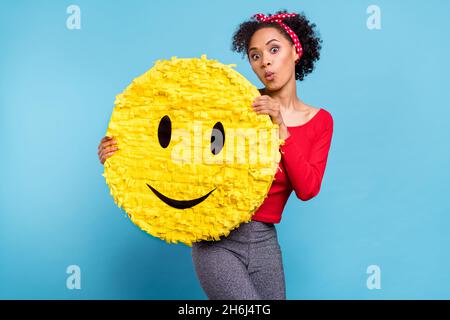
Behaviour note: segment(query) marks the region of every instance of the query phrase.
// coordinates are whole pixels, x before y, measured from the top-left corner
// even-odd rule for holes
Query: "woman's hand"
[[[117,141],[112,137],[104,136],[106,137],[103,137],[98,147],[98,156],[101,163],[102,164],[118,150],[119,150],[117,146]]]
[[[272,123],[276,124],[280,126],[284,123],[282,117],[280,109],[282,108],[279,102],[267,95],[257,96],[252,105],[254,111],[258,114],[267,114],[271,117]]]
[[[271,116],[272,123],[279,125],[279,139],[287,139],[290,135],[290,134],[283,120],[281,113],[281,104],[274,99],[267,95],[263,95],[256,98],[253,103],[252,106],[254,110],[257,114],[267,114]]]

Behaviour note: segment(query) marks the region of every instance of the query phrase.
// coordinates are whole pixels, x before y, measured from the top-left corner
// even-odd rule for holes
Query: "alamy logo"
[[[367,18],[366,24],[368,29],[371,30],[380,30],[381,28],[381,10],[379,6],[375,5],[370,5],[369,7],[368,5],[366,12],[371,15]]]
[[[366,283],[369,290],[377,289],[381,289],[381,270],[379,266],[377,265],[369,265],[367,269],[367,274],[369,274],[369,276]]]
[[[79,6],[75,5],[70,5],[69,7],[68,5],[66,12],[71,15],[67,18],[66,23],[66,27],[70,30],[81,29],[81,11]]]
[[[77,290],[81,289],[81,270],[79,266],[77,265],[71,265],[67,267],[66,272],[69,276],[66,281],[66,285],[69,290],[72,290],[77,289]]]

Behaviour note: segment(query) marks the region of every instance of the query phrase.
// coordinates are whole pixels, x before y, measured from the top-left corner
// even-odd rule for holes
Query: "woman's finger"
[[[273,104],[273,102],[271,100],[267,99],[260,99],[256,100],[252,103],[255,104]]]
[[[105,154],[113,152],[111,153],[113,153],[117,151],[118,149],[119,151],[118,147],[108,147],[103,149],[102,149],[100,153],[100,157],[104,156]]]
[[[106,153],[102,158],[103,163],[115,153],[113,152],[108,152],[110,153]]]
[[[119,148],[112,146],[110,147],[104,148],[103,150],[103,154],[107,153],[108,152],[115,151],[119,150]]]
[[[266,110],[268,109],[258,109],[254,111],[258,114],[266,114],[270,113]]]
[[[102,146],[104,148],[108,147],[109,146],[115,145],[118,143],[114,140],[110,140],[108,141],[103,143]]]
[[[103,148],[101,151],[100,149],[99,157],[100,159],[104,157],[105,151]]]
[[[104,163],[108,157],[105,156],[107,155],[103,155],[100,159],[101,163],[104,164]]]
[[[265,102],[269,100],[265,97],[263,96],[262,96],[256,98],[255,97],[254,102]]]
[[[100,157],[101,157],[103,153],[104,149],[104,148],[101,147],[98,151],[99,158]]]
[[[104,153],[106,152],[117,151],[118,149],[118,147],[116,146],[110,146],[104,149]]]
[[[255,110],[267,109],[267,106],[265,105],[258,105],[251,107]]]
[[[252,107],[254,109],[269,109],[267,110],[271,109],[270,105],[264,104],[260,104]]]
[[[112,140],[114,141],[116,140],[112,137],[106,136],[102,138],[99,144],[98,149],[100,149],[102,144],[106,143],[107,142]]]
[[[263,101],[256,101],[258,102],[254,102],[252,105],[253,107],[258,106],[263,106],[267,104],[267,102]]]
[[[106,136],[101,139],[101,143],[105,142],[109,140],[113,139],[113,137]]]

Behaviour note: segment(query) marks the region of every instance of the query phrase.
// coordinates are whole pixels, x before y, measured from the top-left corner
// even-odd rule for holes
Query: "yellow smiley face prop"
[[[253,100],[260,95],[258,89],[230,66],[214,60],[208,60],[204,55],[200,58],[160,60],[148,71],[134,80],[116,99],[106,135],[115,137],[119,150],[104,163],[104,175],[116,204],[125,210],[132,221],[147,233],[171,243],[182,242],[190,247],[194,241],[207,240],[219,240],[242,223],[250,221],[253,214],[263,202],[272,183],[280,159],[279,146],[282,140],[278,139],[278,126],[273,124],[268,115],[256,114],[251,107]]]

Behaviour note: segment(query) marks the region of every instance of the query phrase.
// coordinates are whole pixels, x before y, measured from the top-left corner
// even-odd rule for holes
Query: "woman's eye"
[[[271,53],[275,53],[278,52],[279,48],[278,47],[274,47],[272,48],[271,49]]]
[[[259,55],[258,54],[254,54],[253,56],[252,54],[252,59],[255,60],[259,58]]]

